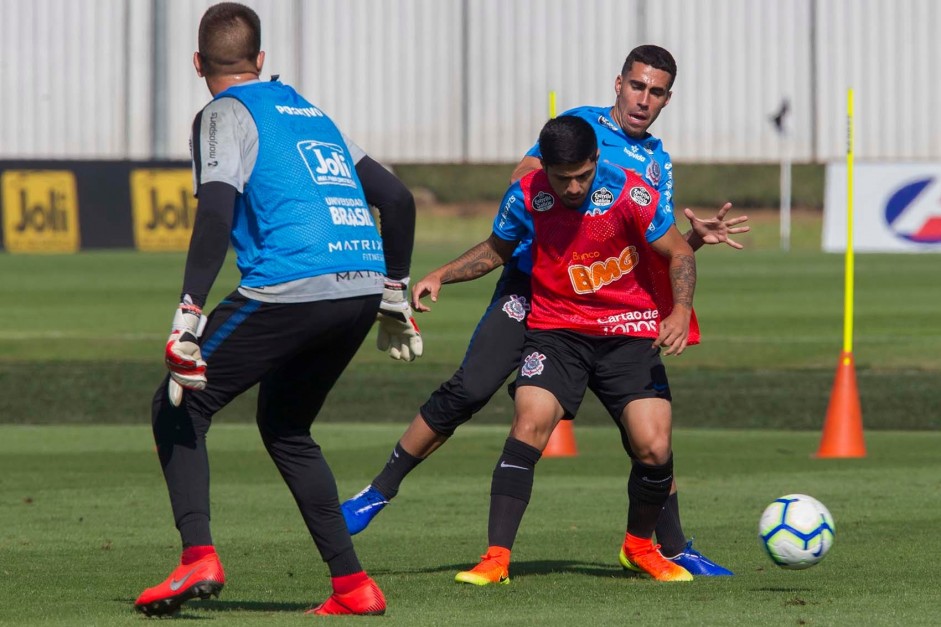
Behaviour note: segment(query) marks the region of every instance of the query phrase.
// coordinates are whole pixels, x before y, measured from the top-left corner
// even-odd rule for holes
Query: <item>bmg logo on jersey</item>
[[[298,142],[297,147],[316,185],[339,185],[349,187],[357,187],[352,172],[352,164],[348,163],[346,152],[340,145],[312,140]]]
[[[11,253],[48,252],[52,253],[76,252],[79,247],[78,206],[77,186],[74,173],[67,171],[8,170],[2,176],[4,247]]]
[[[183,251],[187,250],[196,214],[196,200],[192,193],[192,172],[187,169],[141,169],[131,171],[130,178],[134,242],[138,250],[150,252]]]
[[[625,247],[618,257],[610,257],[602,261],[595,261],[589,265],[575,264],[569,266],[568,271],[572,287],[576,293],[581,294],[594,293],[603,287],[620,279],[631,272],[637,265],[639,261],[639,254],[634,246]]]
[[[920,244],[936,244],[941,243],[941,195],[941,184],[935,177],[929,177],[906,184],[893,193],[886,203],[884,212],[886,223],[895,235],[909,241]]]

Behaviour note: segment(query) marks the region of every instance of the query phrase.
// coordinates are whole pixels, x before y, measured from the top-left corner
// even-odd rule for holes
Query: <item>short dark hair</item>
[[[255,71],[255,64],[261,49],[261,27],[259,17],[250,7],[234,2],[224,2],[212,6],[203,14],[198,31],[198,48],[204,75],[210,76],[220,74]]]
[[[659,46],[648,44],[635,47],[628,55],[621,70],[621,75],[626,77],[635,61],[669,73],[671,78],[667,89],[671,89],[676,77],[677,69],[675,60],[669,51]]]
[[[540,133],[538,142],[542,160],[544,164],[550,166],[579,164],[590,159],[594,161],[597,157],[597,138],[591,125],[587,121],[574,116],[566,115],[551,119],[546,123]]]

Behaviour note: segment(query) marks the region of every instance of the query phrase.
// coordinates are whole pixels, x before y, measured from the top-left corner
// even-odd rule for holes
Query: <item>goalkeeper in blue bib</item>
[[[379,342],[393,357],[410,361],[422,353],[421,337],[413,321],[406,294],[414,235],[415,203],[404,185],[345,138],[329,118],[290,87],[277,81],[259,81],[265,54],[260,49],[260,21],[254,11],[235,2],[210,6],[200,22],[194,65],[214,98],[195,118],[191,140],[198,210],[185,267],[181,297],[164,354],[169,374],[154,394],[152,412],[153,431],[182,548],[179,565],[164,582],[143,591],[134,606],[149,616],[175,613],[186,600],[218,595],[226,581],[210,530],[209,467],[205,441],[213,416],[234,398],[258,383],[257,425],[264,445],[294,497],[302,517],[331,576],[333,593],[309,612],[315,614],[382,614],[386,608],[384,594],[361,566],[342,515],[335,480],[310,429],[333,386],[379,316]],[[231,242],[241,276],[239,285],[206,317],[201,313]],[[381,236],[368,205],[379,208]]]

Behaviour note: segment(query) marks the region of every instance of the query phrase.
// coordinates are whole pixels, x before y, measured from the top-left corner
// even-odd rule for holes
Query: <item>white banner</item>
[[[874,163],[854,164],[854,250],[860,252],[941,252],[941,163],[924,162],[920,163]],[[846,163],[834,163],[827,164],[823,232],[823,250],[827,252],[844,252],[846,248],[847,230],[847,196]]]

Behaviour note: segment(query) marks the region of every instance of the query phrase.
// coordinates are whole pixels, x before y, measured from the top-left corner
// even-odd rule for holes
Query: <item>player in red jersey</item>
[[[504,264],[491,299],[475,328],[459,366],[424,402],[394,447],[383,468],[363,490],[343,503],[342,510],[351,534],[360,533],[396,497],[405,478],[452,436],[457,428],[477,414],[519,366],[530,299],[530,240],[519,243],[512,259]],[[613,106],[581,106],[562,113],[584,119],[595,128],[601,159],[639,173],[666,199],[672,211],[673,164],[661,140],[648,131],[670,100],[677,69],[675,58],[666,50],[656,45],[642,45],[631,50],[614,82],[615,100]],[[676,480],[661,514],[655,534],[663,555],[690,571],[695,576],[729,576],[734,573],[700,553],[683,531]],[[739,250],[743,246],[730,236],[749,231],[746,215],[727,219],[731,204],[725,202],[713,219],[701,220],[688,208],[684,210],[692,228],[685,236],[694,251],[706,244],[726,244]],[[541,166],[538,142],[513,171],[511,183]],[[630,563],[620,560],[627,569]]]
[[[689,343],[698,343],[699,333],[692,307],[697,270],[692,249],[676,228],[660,194],[635,173],[598,160],[597,138],[589,123],[569,115],[548,121],[539,137],[543,169],[530,173],[509,188],[489,238],[413,286],[412,304],[421,311],[429,309],[419,301],[428,294],[435,301],[442,284],[475,279],[509,260],[519,240],[533,237],[532,303],[523,355],[515,384],[515,413],[510,433],[493,473],[489,525],[489,548],[476,568],[458,573],[455,581],[481,585],[509,582],[510,551],[532,492],[534,468],[558,420],[575,417],[586,388],[595,392],[614,420],[632,457],[626,537],[621,550],[627,562],[661,581],[689,581],[693,577],[686,569],[662,557],[651,539],[672,482],[671,395],[660,353],[680,355]]]

